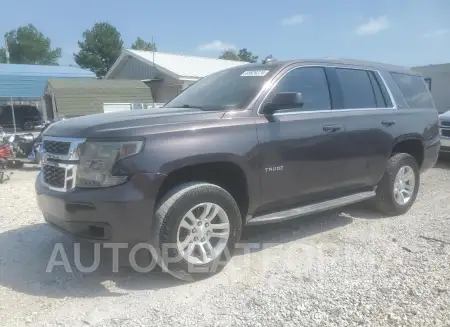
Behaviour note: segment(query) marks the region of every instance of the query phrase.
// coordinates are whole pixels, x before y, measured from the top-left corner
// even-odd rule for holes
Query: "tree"
[[[7,61],[6,50],[4,48],[0,48],[0,63],[7,63]]]
[[[240,59],[234,50],[230,49],[229,50],[225,50],[219,57],[219,59],[234,60],[240,60]]]
[[[239,60],[251,63],[254,63],[258,61],[258,56],[253,55],[252,52],[249,51],[245,48],[241,49],[240,49],[237,55],[239,58]]]
[[[131,48],[135,50],[152,51],[158,51],[154,42],[148,42],[138,37],[134,43],[132,44]]]
[[[29,24],[10,31],[5,34],[5,38],[8,48],[10,58],[9,59],[10,63],[17,64],[27,64],[50,65],[58,65],[58,61],[61,56],[61,48],[51,48],[51,40],[42,34],[34,25]],[[0,50],[0,62],[7,62],[6,53],[6,49],[2,48]]]
[[[95,23],[92,29],[86,30],[83,34],[83,41],[79,41],[78,44],[80,51],[76,54],[74,54],[74,60],[79,67],[88,69],[95,73],[98,78],[103,78],[120,55],[123,49],[123,42],[121,38],[121,35],[115,27],[106,22]]]
[[[258,56],[255,56],[249,51],[245,48],[241,48],[237,53],[233,50],[232,49],[226,50],[219,56],[219,59],[234,60],[239,61],[243,61],[251,63],[254,63],[258,61]]]

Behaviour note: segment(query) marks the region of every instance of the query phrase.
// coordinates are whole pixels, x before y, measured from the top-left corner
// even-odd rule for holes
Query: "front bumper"
[[[440,150],[441,153],[450,153],[450,138],[448,137],[441,136],[440,141],[441,145]]]
[[[153,174],[138,174],[125,184],[114,187],[98,189],[77,189],[67,192],[61,192],[53,191],[42,185],[40,175],[36,180],[35,186],[38,205],[46,221],[55,228],[78,238],[97,241],[121,243],[137,243],[149,241],[156,195],[165,175],[155,173]]]

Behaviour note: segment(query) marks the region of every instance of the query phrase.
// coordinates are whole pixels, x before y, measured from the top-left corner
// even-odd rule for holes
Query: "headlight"
[[[76,187],[90,187],[94,188],[118,185],[126,182],[128,176],[113,176],[112,173],[114,166],[118,161],[136,154],[140,152],[143,146],[143,141],[101,142],[89,141],[80,146],[80,163],[77,170],[76,181]]]

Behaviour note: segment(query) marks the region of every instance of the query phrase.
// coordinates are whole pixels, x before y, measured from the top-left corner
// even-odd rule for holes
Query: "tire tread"
[[[415,201],[420,183],[420,176],[418,164],[414,158],[410,154],[404,153],[396,153],[389,159],[385,173],[377,188],[376,193],[375,204],[377,209],[384,214],[392,216],[406,213],[408,211]],[[408,162],[408,163],[414,171],[416,178],[416,184],[412,199],[405,206],[401,206],[395,203],[392,196],[392,184],[402,162]]]

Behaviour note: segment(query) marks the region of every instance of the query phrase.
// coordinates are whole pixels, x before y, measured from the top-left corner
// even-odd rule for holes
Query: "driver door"
[[[329,84],[325,68],[324,67],[298,67],[287,72],[275,86],[263,104],[270,103],[272,98],[277,94],[283,92],[296,92],[302,94],[303,105],[295,105],[291,108],[280,110],[269,116],[260,116],[264,123],[258,124],[258,134],[262,159],[261,179],[263,210],[270,211],[282,207],[308,202],[312,199],[319,201],[337,192],[340,187],[342,162],[340,158],[344,154],[342,140],[345,133],[345,121],[343,117],[332,110],[333,94],[329,88]]]

